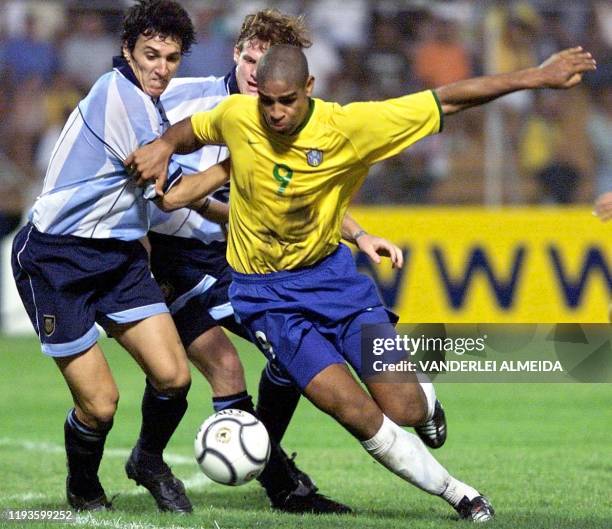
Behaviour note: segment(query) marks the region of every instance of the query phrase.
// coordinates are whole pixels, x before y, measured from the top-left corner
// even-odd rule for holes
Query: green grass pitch
[[[372,461],[347,433],[307,402],[303,400],[283,443],[288,452],[298,451],[297,463],[315,479],[323,492],[354,507],[355,516],[296,516],[271,512],[263,490],[255,483],[233,488],[210,483],[198,470],[192,456],[192,441],[198,426],[212,412],[209,389],[203,378],[194,372],[189,409],[166,453],[175,471],[185,482],[195,507],[194,515],[179,517],[158,513],[150,496],[125,477],[123,465],[138,432],[143,376],[129,356],[110,340],[102,341],[121,392],[121,401],[101,468],[101,479],[109,497],[117,494],[114,512],[78,517],[76,524],[0,522],[0,527],[28,528],[91,527],[126,529],[189,528],[223,529],[238,528],[424,528],[439,529],[464,527],[444,501],[416,490]],[[612,528],[612,388],[610,384],[441,384],[436,388],[446,410],[449,423],[449,440],[435,455],[454,475],[474,485],[491,498],[498,514],[491,527],[514,529],[577,529]],[[54,363],[41,354],[35,338],[0,338],[0,512],[6,509],[66,509],[64,494],[65,460],[63,449],[63,420],[72,402]],[[249,387],[254,392],[264,358],[246,342],[237,342],[247,370]]]

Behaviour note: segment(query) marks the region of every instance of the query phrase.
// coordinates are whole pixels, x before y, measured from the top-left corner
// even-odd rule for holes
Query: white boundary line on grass
[[[170,525],[156,525],[149,522],[125,521],[120,517],[109,520],[103,520],[97,519],[91,514],[76,516],[75,525],[90,527],[96,527],[112,529],[203,529],[202,525],[193,526],[179,525],[174,523]],[[219,526],[215,520],[215,524],[218,529]]]
[[[1,437],[0,440],[0,446],[5,446],[14,447],[28,451],[35,451],[41,453],[65,453],[64,446],[46,442],[38,442],[27,440],[23,440]],[[166,453],[163,457],[167,463],[181,465],[194,464],[194,458],[183,456],[178,454]],[[108,457],[129,457],[132,450],[111,448],[105,450],[104,455]]]
[[[65,454],[65,449],[63,446],[46,442],[36,442],[28,440],[22,440],[5,437],[0,437],[0,447],[5,446],[18,448],[22,450],[40,453],[55,454]],[[28,493],[5,496],[0,495],[0,500],[5,501],[25,502],[35,500],[61,501],[61,495],[57,495],[27,492]],[[206,487],[213,482],[202,473],[197,472],[187,479],[183,480],[185,487],[190,490],[200,490]],[[170,464],[195,466],[195,459],[177,454],[169,453],[164,455],[164,459]],[[104,452],[104,457],[121,458],[126,458],[130,455],[130,450],[124,449],[109,449]],[[129,490],[121,492],[120,494],[129,496],[140,495],[149,493],[142,487],[135,487]],[[127,523],[121,529],[134,527],[134,529],[144,529],[144,526],[130,525],[132,522]],[[151,525],[145,529],[154,529],[156,527]]]

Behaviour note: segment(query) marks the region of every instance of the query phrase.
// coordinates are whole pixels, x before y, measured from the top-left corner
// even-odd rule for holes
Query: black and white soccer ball
[[[218,483],[234,486],[245,484],[258,476],[263,470],[268,461],[270,453],[270,442],[267,430],[259,420],[249,413],[235,409],[227,409],[210,416],[199,428],[194,443],[195,457],[201,469],[207,477]]]

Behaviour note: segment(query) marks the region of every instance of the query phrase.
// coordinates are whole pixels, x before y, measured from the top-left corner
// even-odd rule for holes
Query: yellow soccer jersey
[[[296,133],[290,136],[277,133],[267,128],[259,111],[257,98],[245,95],[236,95],[229,97],[212,110],[195,114],[191,121],[195,136],[205,144],[227,144],[231,155],[230,226],[228,241],[228,262],[237,272],[262,274],[315,264],[334,250],[341,239],[341,223],[353,195],[362,183],[371,165],[397,154],[418,140],[441,130],[442,120],[441,108],[432,90],[385,101],[352,103],[344,106],[312,98],[309,117]]]

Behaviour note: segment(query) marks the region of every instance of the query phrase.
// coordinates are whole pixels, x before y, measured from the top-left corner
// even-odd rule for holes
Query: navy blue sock
[[[169,395],[158,392],[147,379],[141,407],[142,413],[142,425],[137,445],[139,449],[151,455],[161,456],[171,437],[185,413],[188,405],[187,400],[188,387],[177,393]]]
[[[262,372],[259,384],[259,392],[256,411],[259,418],[266,427],[270,436],[275,442],[280,444],[299,401],[301,394],[295,385],[273,364],[269,362]]]
[[[253,404],[252,398],[246,390],[238,393],[226,396],[212,398],[213,407],[216,412],[232,408],[244,411],[256,416],[256,413]]]
[[[108,433],[112,427],[112,421],[105,424],[101,429],[95,430],[81,422],[77,417],[74,408],[69,411],[64,425],[65,441],[65,446],[67,457],[67,463],[69,475],[68,486],[72,493],[87,500],[91,500],[100,497],[104,492],[97,475],[103,453],[105,441]]]

